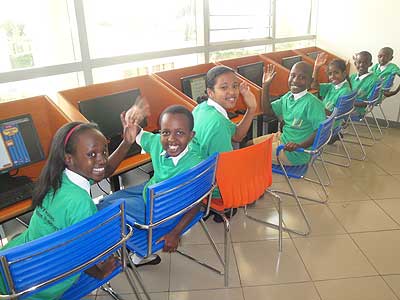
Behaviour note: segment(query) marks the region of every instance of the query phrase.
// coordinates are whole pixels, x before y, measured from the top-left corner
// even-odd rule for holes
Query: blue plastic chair
[[[296,152],[307,153],[311,155],[311,159],[307,164],[294,166],[287,166],[282,163],[279,158],[280,152],[284,149],[284,145],[279,145],[276,150],[276,154],[279,165],[273,164],[272,167],[272,172],[284,176],[290,188],[291,192],[287,192],[275,190],[273,191],[275,192],[288,195],[294,197],[294,198],[307,227],[307,230],[303,232],[285,227],[282,230],[290,232],[303,236],[308,235],[311,231],[311,226],[300,201],[300,198],[320,203],[326,203],[328,199],[328,193],[325,186],[314,164],[315,161],[320,157],[324,169],[330,183],[330,178],[321,154],[322,154],[324,146],[328,143],[332,135],[333,126],[337,111],[336,113],[336,108],[329,117],[321,123],[317,131],[313,144],[310,149],[299,148],[295,150]],[[300,179],[304,179],[316,183],[320,185],[325,195],[325,200],[311,198],[303,196],[299,196],[295,190],[291,182],[291,178]],[[313,170],[317,178],[317,181],[304,177],[310,166]]]
[[[126,269],[127,252],[125,246],[126,241],[132,236],[132,226],[126,226],[125,219],[124,202],[120,201],[98,212],[94,215],[74,225],[49,235],[16,247],[0,251],[1,274],[4,279],[8,295],[0,295],[0,299],[25,299],[65,279],[75,275],[80,275],[76,282],[63,294],[62,299],[80,299],[103,285],[122,272],[126,274],[129,283],[134,291],[138,294],[132,275]],[[99,280],[84,273],[85,270],[104,260],[111,255],[117,254],[121,252],[121,264],[105,279]]]
[[[164,241],[157,243],[158,240],[173,229],[187,211],[202,203],[204,199],[208,198],[207,207],[199,211],[188,226],[184,230],[182,234],[199,222],[204,227],[206,226],[202,218],[208,214],[212,192],[215,187],[215,175],[218,155],[214,154],[196,166],[176,176],[156,184],[150,185],[147,190],[147,198],[145,210],[145,223],[141,224],[132,219],[127,216],[127,221],[135,227],[135,233],[127,243],[127,248],[142,257],[147,257],[162,249],[164,245]],[[147,297],[151,299],[136,269],[133,264],[134,272]],[[208,265],[207,267],[220,274],[224,273]],[[218,251],[216,252],[222,265],[224,261]],[[191,256],[180,251],[176,251],[179,253],[194,260]],[[212,243],[215,251],[217,246]]]
[[[386,126],[383,128],[389,128],[390,126],[389,122],[386,116],[382,107],[383,100],[386,98],[384,94],[384,92],[388,92],[392,88],[396,74],[397,73],[392,73],[392,75],[391,73],[383,83],[382,88],[381,102],[379,100],[376,106],[377,107],[378,107],[386,123]]]

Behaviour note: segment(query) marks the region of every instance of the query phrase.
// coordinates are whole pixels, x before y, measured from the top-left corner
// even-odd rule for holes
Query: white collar
[[[221,105],[210,98],[208,98],[207,103],[208,105],[213,107],[219,112],[227,119],[229,119],[228,116],[228,115],[226,111]]]
[[[179,161],[189,150],[189,146],[187,145],[185,149],[177,156],[173,157],[169,157],[167,158],[171,158],[174,165],[175,166],[177,165]],[[166,151],[165,150],[160,153],[160,156],[163,155],[165,156],[166,155]]]
[[[73,171],[72,171],[67,168],[65,168],[64,172],[65,174],[71,182],[83,189],[90,195],[90,183],[87,179]]]
[[[334,85],[335,90],[337,90],[341,88],[346,82],[346,79],[344,80],[340,83],[336,85]]]
[[[296,94],[292,93],[294,100],[298,100],[299,99],[305,95],[307,94],[307,90],[305,90]]]
[[[373,73],[370,72],[368,72],[366,73],[361,76],[360,77],[357,73],[356,79],[361,80],[362,80],[371,74]]]
[[[382,66],[383,65],[379,65],[379,67],[380,71],[381,71],[385,70],[388,65],[389,65],[389,61],[388,63]]]

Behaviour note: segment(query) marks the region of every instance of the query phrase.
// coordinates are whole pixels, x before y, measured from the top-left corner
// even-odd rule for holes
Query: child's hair
[[[209,88],[213,90],[216,83],[216,78],[222,74],[232,72],[230,73],[234,73],[236,72],[232,69],[226,66],[215,66],[208,71],[206,77],[206,88]]]
[[[300,66],[300,67],[307,76],[309,81],[311,81],[312,78],[313,68],[309,63],[303,61],[299,61],[301,62],[298,62],[292,66],[292,70],[295,66]]]
[[[347,68],[346,63],[344,60],[340,59],[334,59],[328,64],[334,66],[340,70],[340,71],[345,72]],[[350,81],[349,76],[346,72],[346,78],[345,78],[349,84],[351,89],[351,85]]]
[[[392,48],[390,47],[384,47],[380,50],[383,51],[388,54],[388,55],[392,57],[394,52]]]
[[[99,130],[97,124],[93,123],[71,122],[58,129],[53,138],[50,149],[48,158],[37,182],[32,198],[34,207],[41,206],[44,198],[48,192],[52,190],[54,196],[57,190],[61,187],[62,175],[65,168],[65,154],[73,154],[76,149],[76,145],[79,134],[87,130],[92,129]]]
[[[362,51],[358,53],[355,55],[358,56],[356,55],[360,56],[364,56],[372,62],[372,56],[370,52],[366,51]]]
[[[167,114],[181,114],[185,116],[188,122],[189,130],[192,131],[194,127],[194,119],[192,113],[186,107],[179,105],[173,105],[168,107],[160,114],[159,121],[160,125],[161,124],[161,120],[164,115]]]

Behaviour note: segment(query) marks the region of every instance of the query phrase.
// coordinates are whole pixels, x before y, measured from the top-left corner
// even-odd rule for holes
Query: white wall
[[[394,57],[393,62],[400,66],[400,49],[399,26],[400,0],[319,0],[318,7],[317,36],[316,45],[352,62],[352,57],[354,53],[365,50],[370,52],[373,57],[373,63],[377,63],[377,54],[380,48],[388,46],[394,49]],[[398,116],[400,100],[400,93],[386,100],[383,105],[386,116],[391,120],[398,121]],[[400,80],[397,78],[395,82],[395,87],[399,85]],[[350,71],[355,72],[354,65]]]

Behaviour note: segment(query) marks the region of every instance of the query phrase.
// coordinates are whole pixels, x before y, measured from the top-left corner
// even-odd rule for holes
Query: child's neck
[[[368,73],[368,71],[364,72],[360,73],[359,71],[358,76],[359,77],[360,77]]]

